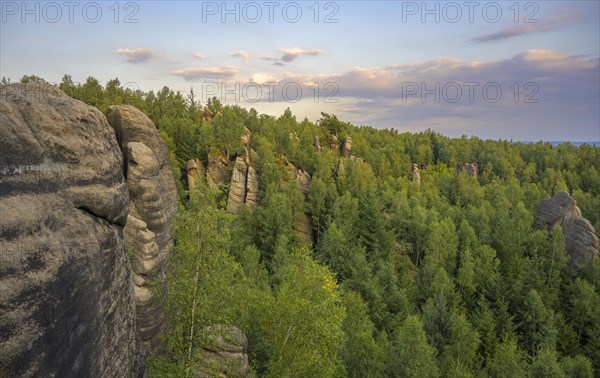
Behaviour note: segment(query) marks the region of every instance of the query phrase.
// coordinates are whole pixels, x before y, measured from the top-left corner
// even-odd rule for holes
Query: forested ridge
[[[277,118],[233,105],[224,105],[215,98],[203,104],[191,92],[185,95],[165,87],[157,92],[125,89],[117,78],[102,86],[95,78],[76,85],[67,74],[58,86],[71,96],[106,111],[108,105],[127,103],[139,108],[156,124],[169,149],[176,174],[180,209],[176,227],[176,252],[169,262],[163,293],[169,315],[163,349],[149,357],[150,376],[187,376],[207,368],[202,361],[203,329],[216,324],[239,327],[247,337],[251,370],[259,376],[280,377],[507,377],[600,377],[600,262],[598,258],[578,264],[567,254],[561,225],[548,230],[536,222],[535,213],[540,201],[564,190],[572,194],[584,217],[600,230],[600,148],[586,145],[535,143],[484,140],[474,137],[449,138],[434,132],[409,133],[354,126],[324,112],[318,123],[298,119],[288,110]],[[245,151],[241,140],[247,128],[251,134],[250,146],[257,153],[258,197],[256,209],[242,208],[234,215],[226,211],[228,185],[211,188],[200,174],[194,190],[188,190],[185,171],[188,160],[197,158],[206,167],[210,157],[220,156],[231,162]],[[292,224],[308,210],[312,226],[312,244],[296,234]],[[306,199],[290,171],[290,165],[310,175],[310,190]],[[351,157],[340,153],[343,140],[352,139]],[[462,169],[464,163],[477,163],[477,177]],[[414,180],[413,165],[420,171],[420,183]],[[43,80],[28,75],[23,81]],[[322,148],[315,148],[315,136]]]

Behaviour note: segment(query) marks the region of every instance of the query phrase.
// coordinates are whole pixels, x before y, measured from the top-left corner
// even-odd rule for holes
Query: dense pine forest
[[[540,201],[566,190],[576,201],[584,217],[600,230],[600,147],[484,140],[474,137],[449,138],[432,131],[410,133],[355,126],[324,112],[318,123],[298,119],[288,110],[276,117],[220,102],[216,97],[203,104],[192,91],[185,95],[165,87],[157,92],[126,89],[116,78],[103,85],[91,76],[84,84],[75,84],[67,74],[58,86],[66,93],[104,111],[112,104],[131,104],[145,113],[157,126],[170,151],[177,182],[180,208],[176,228],[176,251],[169,260],[165,280],[159,283],[169,315],[161,349],[149,357],[150,377],[180,377],[204,369],[198,347],[204,343],[202,329],[213,325],[236,326],[246,335],[252,375],[274,377],[591,377],[600,375],[600,260],[577,263],[568,256],[561,226],[548,229],[537,224],[535,214]],[[255,208],[242,207],[234,214],[227,211],[228,184],[210,186],[203,173],[197,176],[193,191],[187,181],[186,163],[195,158],[205,167],[217,156],[232,164],[246,149],[242,139],[249,132],[259,186]],[[308,213],[310,218],[311,236],[308,241],[296,232],[293,225]],[[295,177],[294,169],[310,175],[309,193],[303,192]],[[348,136],[352,142],[351,153],[340,152]],[[463,167],[476,162],[475,174]],[[43,80],[27,75],[22,81]]]

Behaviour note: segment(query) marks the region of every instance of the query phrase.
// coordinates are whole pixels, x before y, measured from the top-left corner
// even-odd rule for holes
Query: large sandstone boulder
[[[125,234],[133,270],[134,289],[138,319],[142,336],[148,347],[153,348],[158,342],[158,336],[164,324],[165,318],[164,310],[157,300],[155,289],[151,289],[151,283],[161,275],[165,260],[173,245],[173,225],[177,210],[177,190],[167,149],[157,129],[149,118],[136,108],[127,105],[109,107],[107,114],[108,123],[114,128],[126,162],[125,171],[131,201],[125,227]]]
[[[129,196],[123,173],[123,159],[113,130],[99,110],[71,98],[49,84],[32,83],[1,86],[0,115],[0,249],[2,256],[0,271],[0,376],[5,377],[130,377],[144,375],[145,353],[137,325],[130,266],[124,241],[123,228],[127,215]]]
[[[246,337],[238,328],[231,326],[216,325],[205,327],[202,332],[205,341],[203,346],[196,354],[197,365],[193,372],[193,377],[204,377],[208,378],[217,377],[253,377],[254,375],[250,368],[247,351],[248,347],[248,342]]]
[[[421,177],[419,168],[417,164],[416,163],[412,165],[412,181],[419,185],[421,184]]]
[[[575,262],[582,263],[590,261],[593,257],[600,255],[600,243],[595,230],[591,223],[582,216],[581,211],[577,205],[575,200],[565,191],[561,191],[552,197],[541,201],[536,211],[536,220],[539,226],[545,227],[550,230],[557,225],[562,225],[567,253]]]

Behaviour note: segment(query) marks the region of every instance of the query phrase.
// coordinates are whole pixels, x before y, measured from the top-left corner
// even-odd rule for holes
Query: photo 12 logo
[[[240,22],[251,23],[266,22],[270,23],[279,22],[296,23],[304,19],[309,19],[316,23],[339,23],[337,16],[340,9],[338,2],[279,2],[275,1],[257,2],[242,2],[238,1],[232,2],[220,2],[206,1],[202,3],[202,23],[219,22],[224,23],[229,22],[242,23]]]
[[[42,1],[2,1],[0,9],[2,23],[14,22],[55,23],[64,22],[73,23],[77,22],[96,23],[104,19],[109,20],[115,23],[138,23],[139,19],[137,17],[140,9],[138,2],[80,2],[74,1],[56,2],[52,1],[48,2]]]
[[[455,23],[468,21],[470,23],[481,22],[496,23],[502,20],[506,17],[511,17],[514,23],[540,23],[536,17],[539,11],[539,4],[535,2],[490,2],[468,1],[460,2],[448,1],[450,2],[431,1],[411,2],[402,2],[402,23],[415,22]]]
[[[539,92],[539,85],[534,82],[521,83],[515,82],[503,89],[502,85],[496,82],[457,82],[453,81],[444,83],[438,82],[432,83],[420,82],[402,82],[402,99],[403,103],[408,103],[410,99],[419,99],[423,103],[433,102],[438,103],[444,102],[449,103],[455,103],[464,102],[473,103],[481,100],[488,103],[498,103],[507,92],[511,95],[513,103],[535,104],[539,103],[539,99],[536,97]]]
[[[231,102],[239,103],[242,102],[250,103],[265,102],[282,102],[295,103],[303,99],[311,98],[315,103],[337,103],[340,101],[335,97],[339,91],[338,83],[332,82],[321,83],[315,82],[308,85],[292,81],[284,82],[267,82],[260,84],[256,82],[248,82],[244,83],[236,82],[228,82],[206,81],[201,83],[200,90],[200,99],[206,102],[209,98],[217,97],[222,103]]]

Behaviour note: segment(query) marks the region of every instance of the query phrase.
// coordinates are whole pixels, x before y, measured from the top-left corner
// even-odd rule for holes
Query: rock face
[[[244,161],[243,157],[239,156],[235,161],[229,191],[227,205],[227,210],[231,213],[236,213],[240,205],[244,204],[246,199],[246,186],[248,167]]]
[[[308,196],[310,192],[311,179],[309,174],[300,170],[293,166],[291,166],[293,170],[296,182],[298,185],[305,198],[304,205],[304,211],[301,216],[294,218],[292,226],[295,231],[296,231],[298,235],[308,243],[312,244],[312,219],[309,208],[308,201]]]
[[[351,137],[347,137],[343,140],[342,147],[342,151],[341,149],[342,155],[342,156],[346,157],[350,156],[352,148],[352,141]]]
[[[255,159],[251,161],[250,156],[254,155],[256,160],[257,155],[252,149],[250,154],[247,149],[244,155],[237,157],[234,164],[227,202],[227,211],[234,214],[238,211],[239,207],[244,204],[251,209],[255,208],[257,203],[259,179],[254,164]]]
[[[193,371],[193,376],[210,378],[215,377],[253,377],[254,375],[250,369],[247,352],[248,344],[247,338],[237,327],[217,325],[203,328],[205,339],[204,345],[197,353],[196,358],[201,364],[198,368]]]
[[[420,171],[417,164],[415,162],[412,167],[412,181],[418,184],[419,185],[421,184],[421,180]]]
[[[468,176],[476,179],[478,175],[478,167],[477,163],[466,163],[462,166],[461,170],[467,174]]]
[[[600,243],[594,228],[589,221],[582,217],[581,211],[576,204],[576,201],[565,191],[561,191],[552,197],[541,201],[536,211],[536,220],[539,226],[545,227],[550,230],[557,225],[562,225],[567,252],[574,262],[583,263],[590,261],[593,256],[598,256],[600,252]]]
[[[177,209],[177,190],[167,149],[158,131],[150,119],[137,109],[131,106],[110,106],[107,112],[108,123],[114,128],[126,162],[125,173],[131,199],[125,229],[125,237],[130,253],[137,313],[142,336],[148,347],[153,348],[158,342],[158,334],[164,324],[164,310],[155,298],[156,293],[150,288],[151,282],[160,276],[166,256],[173,246],[173,224]]]
[[[233,168],[227,203],[227,211],[233,214],[237,213],[240,206],[244,204],[250,209],[254,209],[257,203],[259,184],[259,180],[256,169],[256,164],[259,158],[258,154],[250,148],[251,136],[251,132],[246,128],[242,137],[241,142],[244,147],[244,151],[243,155],[236,158]]]
[[[339,149],[338,140],[337,136],[333,135],[331,135],[330,146],[331,151],[337,154],[338,152],[339,154]]]
[[[318,136],[314,136],[313,143],[315,148],[317,152],[321,152],[322,150],[322,148],[319,142],[319,138]]]
[[[113,377],[141,376],[145,374],[145,352],[136,323],[136,315],[130,267],[123,235],[129,200],[129,195],[123,172],[123,159],[113,130],[99,110],[73,99],[49,84],[30,83],[2,86],[0,102],[0,214],[0,247],[2,254],[0,269],[0,376]]]
[[[201,163],[196,160],[191,159],[187,162],[186,166],[187,180],[189,192],[195,189],[195,183],[196,177],[197,177],[202,166]]]
[[[208,158],[207,175],[207,180],[208,184],[211,189],[215,189],[224,183],[225,175],[227,171],[228,167],[228,162],[226,158],[222,157],[216,157],[210,154],[209,154]]]

